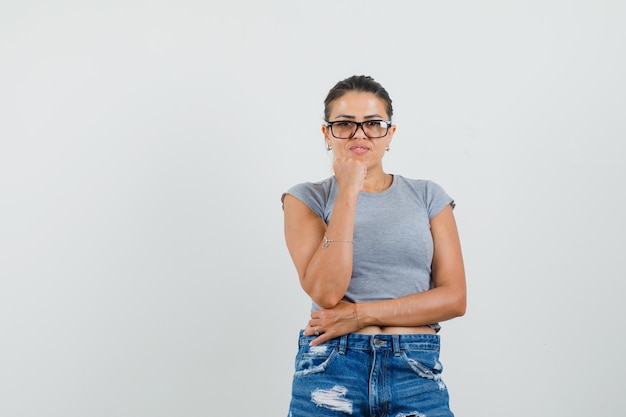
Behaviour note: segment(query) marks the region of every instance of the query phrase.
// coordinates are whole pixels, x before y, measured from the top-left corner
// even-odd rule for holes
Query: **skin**
[[[342,299],[349,285],[352,270],[353,244],[341,241],[352,241],[358,192],[382,192],[391,185],[393,177],[383,171],[382,160],[386,149],[397,130],[394,124],[384,138],[369,139],[360,127],[352,139],[338,139],[333,137],[328,127],[322,125],[322,132],[327,145],[332,147],[335,157],[333,168],[338,185],[338,193],[329,226],[302,202],[290,195],[284,197],[284,225],[286,244],[299,276],[301,287],[322,309],[312,313],[304,334],[308,336],[320,333],[310,345],[316,345],[336,337],[355,332],[369,334],[398,334],[435,333],[427,324],[448,320],[463,315],[466,308],[466,291],[465,274],[459,237],[451,206],[447,206],[431,220],[431,231],[434,243],[432,269],[434,289],[390,300],[353,304]],[[360,121],[371,120],[389,120],[384,102],[372,93],[350,91],[331,103],[331,121],[342,120]],[[321,247],[324,236],[335,241],[326,248]]]

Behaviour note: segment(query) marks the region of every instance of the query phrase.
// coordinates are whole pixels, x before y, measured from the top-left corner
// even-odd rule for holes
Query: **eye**
[[[334,125],[335,126],[339,128],[346,128],[351,127],[353,126],[353,122],[347,121],[338,121],[340,122],[335,122]]]
[[[386,126],[385,122],[381,121],[367,121],[365,123],[367,127],[375,128],[382,127],[386,127]]]

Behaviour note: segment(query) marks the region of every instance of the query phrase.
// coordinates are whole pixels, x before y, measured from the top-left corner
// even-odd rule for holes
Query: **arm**
[[[395,299],[364,303],[358,304],[359,320],[362,326],[372,325],[385,326],[420,326],[451,319],[465,314],[466,306],[466,288],[464,267],[459,237],[451,206],[449,204],[431,220],[431,231],[434,243],[434,254],[432,264],[432,271],[434,282],[434,288],[426,292],[418,293]]]
[[[451,319],[464,314],[466,307],[466,293],[465,274],[459,237],[451,206],[448,205],[430,221],[434,244],[434,252],[432,264],[432,271],[434,282],[434,288],[428,291],[388,300],[360,303],[356,305],[342,301],[333,309],[320,310],[312,313],[308,331],[311,335],[316,325],[326,333],[315,339],[315,344],[355,331],[367,326],[379,326],[416,327]]]
[[[301,286],[314,302],[323,308],[334,308],[343,297],[348,287],[352,272],[353,244],[339,241],[352,241],[358,194],[361,187],[364,174],[364,166],[360,162],[348,160],[335,162],[335,171],[339,186],[339,190],[335,202],[331,219],[328,225],[302,202],[291,195],[286,195],[284,199],[284,225],[286,244],[299,276]],[[322,244],[325,234],[328,239],[336,240],[323,249]]]

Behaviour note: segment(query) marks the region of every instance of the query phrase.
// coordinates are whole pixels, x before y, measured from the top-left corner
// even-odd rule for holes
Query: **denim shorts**
[[[299,338],[299,347],[295,362],[289,417],[353,416],[358,417],[452,417],[447,389],[441,377],[442,366],[439,360],[440,339],[438,335],[430,334],[390,335],[373,335],[351,334],[333,339],[317,346],[308,346],[315,336],[304,336],[301,330]]]

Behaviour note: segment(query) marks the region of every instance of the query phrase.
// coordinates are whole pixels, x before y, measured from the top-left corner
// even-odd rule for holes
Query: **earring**
[[[327,144],[326,147],[327,151],[329,151],[330,152],[333,148]]]
[[[390,148],[388,144],[385,149],[388,153],[390,150]]]

